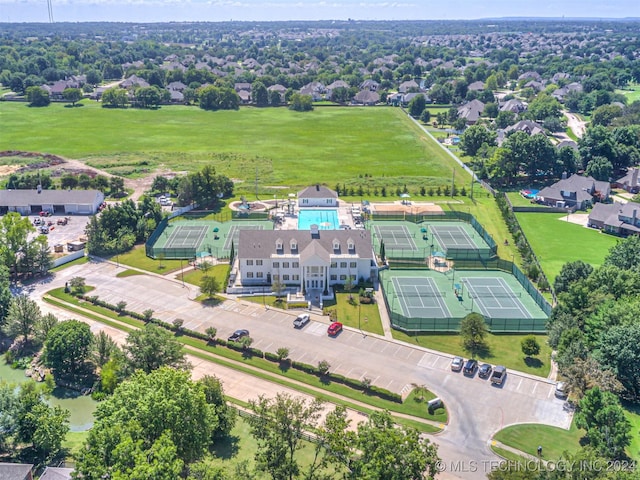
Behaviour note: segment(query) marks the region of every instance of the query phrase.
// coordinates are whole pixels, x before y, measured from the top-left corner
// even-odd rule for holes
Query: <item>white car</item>
[[[310,315],[308,314],[300,314],[293,322],[294,328],[301,328],[308,323],[309,323],[310,319]]]

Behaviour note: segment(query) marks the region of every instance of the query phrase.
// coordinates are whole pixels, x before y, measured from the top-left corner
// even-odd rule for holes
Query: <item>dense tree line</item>
[[[28,217],[23,217],[15,212],[9,212],[0,219],[0,261],[8,271],[11,277],[15,278],[19,276],[30,277],[46,274],[51,266],[51,259],[50,250],[45,236],[39,235],[29,239],[30,234],[36,231]]]

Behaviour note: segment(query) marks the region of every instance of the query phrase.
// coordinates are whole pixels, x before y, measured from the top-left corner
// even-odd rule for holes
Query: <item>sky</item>
[[[56,22],[108,21],[125,22],[209,21],[214,22],[234,20],[239,21],[310,20],[345,20],[349,18],[357,20],[450,20],[509,17],[564,17],[615,18],[640,17],[640,2],[636,0],[481,0],[401,0],[395,1],[373,0],[141,0],[51,0],[53,5],[53,17]],[[0,22],[48,22],[47,0],[0,0]]]

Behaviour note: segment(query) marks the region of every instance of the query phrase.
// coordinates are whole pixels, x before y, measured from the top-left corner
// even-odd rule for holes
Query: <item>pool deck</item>
[[[365,228],[361,223],[358,227],[356,224],[353,216],[351,212],[352,205],[344,202],[340,202],[340,205],[337,209],[337,216],[339,225],[347,225],[350,229]],[[291,230],[298,230],[298,213],[300,209],[296,206],[293,214],[284,214],[284,218],[281,224],[275,224],[274,229]],[[331,210],[330,208],[324,207],[317,210]],[[352,206],[358,206],[360,205],[354,204]],[[309,210],[313,210],[313,208],[309,208]]]

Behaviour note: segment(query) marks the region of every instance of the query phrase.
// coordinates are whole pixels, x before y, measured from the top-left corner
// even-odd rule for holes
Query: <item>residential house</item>
[[[475,81],[468,85],[468,87],[467,87],[469,91],[481,91],[485,89],[485,85],[484,82],[480,81]]]
[[[237,269],[235,283],[244,286],[270,286],[273,281],[278,281],[287,286],[320,297],[332,286],[346,283],[349,276],[354,283],[362,279],[366,281],[376,279],[377,269],[370,231],[364,230],[319,230],[315,225],[309,230],[240,230],[239,237]]]
[[[234,84],[234,88],[236,92],[246,91],[249,92],[251,91],[251,83],[243,82],[238,82]]]
[[[326,89],[324,85],[320,82],[314,81],[304,86],[300,89],[299,93],[303,95],[307,95],[311,96],[313,101],[318,101],[322,100],[325,93],[326,93]]]
[[[534,71],[528,71],[523,73],[518,77],[518,80],[524,80],[526,79],[539,81],[543,80],[540,74]]]
[[[243,104],[247,104],[251,103],[251,94],[249,91],[245,90],[241,90],[237,92],[237,93],[240,99],[240,103]]]
[[[3,463],[0,463],[0,480],[33,480],[32,470],[34,466],[33,464],[4,463]]]
[[[298,203],[299,207],[338,207],[338,196],[336,192],[328,188],[318,184],[313,186],[308,187],[298,193]]]
[[[182,82],[178,81],[174,81],[174,82],[169,83],[166,87],[167,90],[171,90],[181,92],[182,92],[188,87]]]
[[[616,202],[611,204],[596,203],[588,216],[588,226],[601,229],[605,232],[625,236],[633,234],[637,235],[640,234],[640,204],[633,202],[621,203]]]
[[[521,113],[527,109],[527,105],[519,99],[513,98],[503,103],[500,107],[500,111],[507,111],[512,112],[517,114]]]
[[[423,96],[425,99],[426,103],[431,103],[431,99],[424,93],[413,92],[405,94],[404,94],[401,99],[401,103],[405,106],[407,106],[415,97],[419,96]]]
[[[520,120],[516,124],[508,126],[504,131],[507,135],[513,132],[520,131],[524,132],[532,136],[537,134],[541,134],[546,135],[543,127],[539,124],[534,121],[530,120]]]
[[[411,80],[400,83],[398,90],[400,94],[401,93],[418,92],[420,89],[418,83],[414,80]]]
[[[140,87],[148,87],[151,85],[147,81],[143,79],[138,77],[134,74],[119,83],[120,87],[128,90],[133,88]]]
[[[556,147],[557,150],[567,147],[571,148],[575,150],[578,150],[578,146],[576,142],[572,140],[563,140],[557,144]]]
[[[563,102],[567,94],[573,91],[580,92],[584,89],[581,84],[576,82],[573,82],[561,88],[556,89],[551,95],[559,101]]]
[[[539,81],[533,80],[531,80],[524,85],[525,88],[530,88],[534,90],[535,92],[539,92],[543,90],[544,88],[544,83]]]
[[[457,108],[458,110],[458,117],[465,119],[467,125],[472,125],[476,123],[480,118],[485,107],[485,104],[479,100],[475,99]]]
[[[563,173],[563,179],[550,186],[544,188],[538,192],[537,197],[545,205],[556,207],[575,207],[581,211],[594,204],[596,199],[603,201],[608,200],[610,193],[610,185],[608,182],[598,181],[591,177],[587,177],[575,174],[568,178]]]
[[[380,95],[376,92],[368,90],[362,90],[355,95],[352,101],[353,104],[365,105],[369,106],[376,105],[380,100]]]
[[[639,192],[640,190],[639,176],[640,168],[631,168],[627,171],[626,175],[614,181],[612,185],[616,188],[622,188],[626,191],[635,194]]]
[[[337,80],[329,84],[326,88],[328,92],[329,92],[337,88],[344,88],[349,89],[350,85],[346,82],[342,80]]]
[[[46,467],[42,475],[38,480],[71,480],[72,478],[71,474],[73,473],[74,469],[72,468],[50,467]]]
[[[360,84],[360,89],[363,90],[377,91],[378,87],[379,87],[379,83],[374,80],[370,79],[367,79]]]

